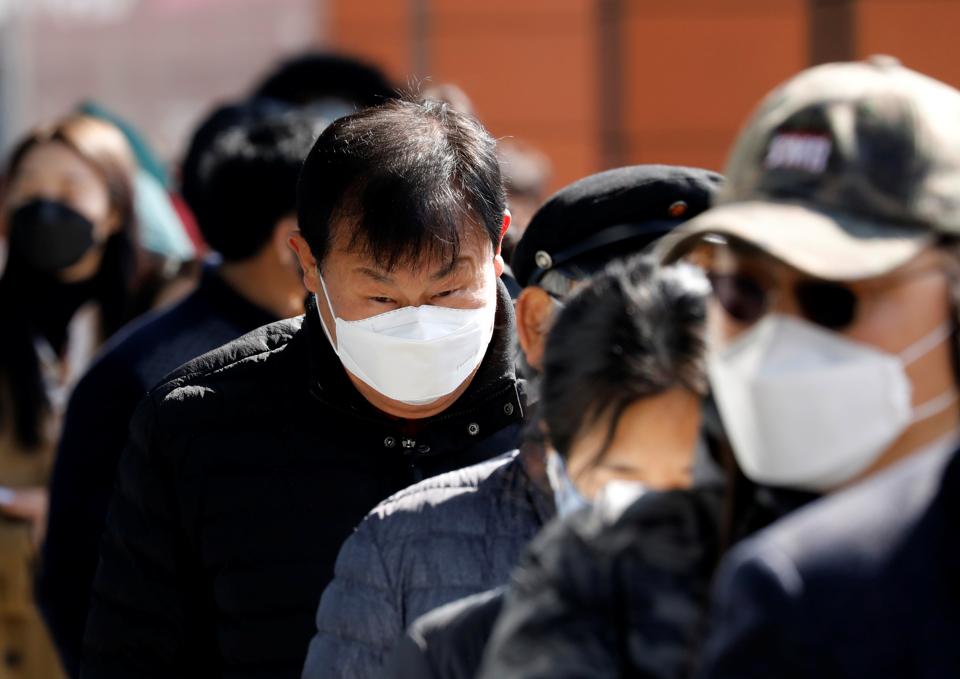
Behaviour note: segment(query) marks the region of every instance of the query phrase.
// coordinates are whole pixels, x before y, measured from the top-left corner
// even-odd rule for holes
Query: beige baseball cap
[[[852,280],[880,276],[902,266],[942,236],[960,236],[960,91],[905,67],[892,57],[873,57],[863,62],[827,64],[806,70],[769,93],[738,136],[725,169],[726,180],[713,207],[664,238],[656,249],[662,261],[674,261],[710,235],[746,242],[811,275],[831,280]]]

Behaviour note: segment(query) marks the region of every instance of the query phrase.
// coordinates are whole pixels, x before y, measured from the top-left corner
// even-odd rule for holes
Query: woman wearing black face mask
[[[25,676],[59,677],[60,671],[30,596],[36,546],[42,539],[46,510],[46,488],[62,410],[71,387],[101,342],[127,320],[135,260],[132,178],[135,166],[131,151],[119,130],[107,123],[85,116],[71,116],[27,136],[14,150],[8,162],[0,219],[0,227],[7,237],[7,261],[0,280],[0,482],[0,581],[8,584],[0,593],[0,640],[18,645],[3,649],[7,657],[15,656]]]

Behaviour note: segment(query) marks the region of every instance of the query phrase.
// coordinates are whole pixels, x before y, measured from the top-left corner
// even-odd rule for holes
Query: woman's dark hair
[[[541,409],[551,442],[561,456],[566,456],[575,438],[588,427],[609,416],[606,440],[598,454],[598,460],[609,446],[623,410],[638,400],[653,396],[679,386],[701,395],[707,391],[703,340],[708,282],[699,270],[687,265],[662,267],[649,257],[640,256],[611,264],[570,297],[551,328],[545,347]]]
[[[305,160],[298,185],[298,215],[300,228],[318,262],[324,260],[333,236],[330,226],[339,220],[349,220],[352,230],[348,247],[371,258],[388,271],[399,265],[414,265],[427,259],[457,258],[465,224],[476,223],[497,248],[499,244],[505,201],[495,141],[474,117],[452,110],[447,104],[435,101],[392,101],[334,121],[321,135]]]
[[[0,281],[0,314],[4,319],[4,332],[0,334],[0,381],[11,400],[0,400],[0,426],[9,415],[1,406],[11,402],[15,437],[25,448],[34,448],[41,440],[42,416],[49,406],[34,342],[35,335],[43,335],[57,352],[61,351],[67,339],[65,333],[69,317],[50,320],[51,316],[72,314],[72,300],[90,299],[98,304],[102,337],[108,337],[130,318],[133,282],[138,262],[133,183],[136,165],[133,154],[122,132],[111,123],[85,115],[71,115],[45,127],[36,128],[16,145],[9,158],[4,174],[8,185],[14,181],[24,160],[33,149],[47,143],[59,143],[70,149],[91,166],[102,178],[107,189],[111,208],[119,220],[119,229],[106,242],[100,269],[90,282],[58,286],[51,276],[34,272],[11,254]],[[40,310],[47,311],[44,323],[37,318]]]

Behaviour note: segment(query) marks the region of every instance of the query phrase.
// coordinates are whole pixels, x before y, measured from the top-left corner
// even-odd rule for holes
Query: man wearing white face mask
[[[863,63],[827,65],[806,71],[773,92],[760,107],[735,144],[719,206],[705,213],[662,246],[668,261],[696,247],[714,283],[709,328],[711,386],[737,459],[747,476],[760,483],[837,495],[796,513],[741,546],[726,561],[717,580],[714,634],[707,647],[704,677],[763,677],[960,676],[956,580],[960,558],[956,546],[958,464],[943,472],[960,443],[960,407],[957,402],[957,318],[960,155],[957,150],[960,92],[883,57]]]
[[[518,452],[422,481],[381,502],[368,515],[341,548],[333,579],[323,594],[317,613],[317,631],[305,662],[304,679],[366,678],[388,669],[398,676],[421,676],[421,671],[390,660],[390,653],[416,618],[444,604],[504,584],[527,543],[554,515],[553,495],[546,477],[542,442],[528,438]],[[613,169],[580,179],[557,192],[538,210],[517,246],[512,262],[513,272],[523,289],[516,303],[517,335],[528,370],[541,370],[547,331],[564,299],[607,264],[627,253],[640,251],[690,217],[705,211],[721,177],[702,169],[657,165],[641,165]],[[443,633],[426,632],[417,647],[454,660],[464,676],[472,676],[479,665],[477,654],[460,647],[457,626],[431,618],[428,626]],[[465,621],[463,639],[474,652],[487,637],[482,628]],[[600,348],[586,343],[576,349],[581,358],[603,353]],[[463,610],[462,620],[487,619],[488,610]],[[596,479],[598,485],[609,477],[610,467]],[[371,563],[383,565],[373,570],[365,565]]]
[[[335,121],[323,132],[304,162],[298,188],[298,233],[292,239],[307,290],[313,293],[305,316],[269,325],[185,365],[149,394],[134,417],[105,536],[86,630],[85,677],[299,677],[313,628],[313,616],[342,542],[376,502],[416,481],[516,450],[523,416],[523,386],[514,375],[512,354],[513,308],[499,276],[504,268],[498,246],[509,222],[493,140],[478,122],[437,102],[394,101]]]

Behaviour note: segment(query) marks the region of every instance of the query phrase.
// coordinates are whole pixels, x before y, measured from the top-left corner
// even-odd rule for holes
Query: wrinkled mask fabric
[[[324,332],[334,351],[347,371],[387,398],[410,405],[426,405],[452,393],[465,382],[481,363],[493,335],[496,312],[496,298],[478,309],[456,309],[429,305],[404,307],[361,320],[347,321],[337,316],[321,275],[321,287],[329,308],[335,319],[336,342],[320,317]]]
[[[563,458],[555,451],[548,451],[546,469],[549,483],[553,492],[558,517],[564,517],[593,505],[577,488],[569,476]]]
[[[911,383],[904,369],[953,335],[952,324],[941,325],[896,356],[804,321],[780,314],[769,314],[743,335],[725,347],[712,338],[707,361],[712,391],[741,469],[757,483],[821,492],[836,488],[866,470],[913,422],[926,419],[950,407],[958,399],[954,389],[913,408]]]
[[[95,244],[93,223],[74,209],[61,202],[44,199],[36,199],[24,204],[13,211],[10,216],[9,258],[18,258],[34,270],[44,273],[52,273],[76,264]]]

